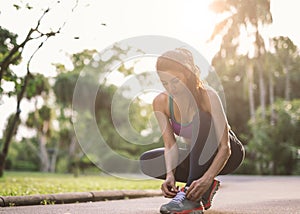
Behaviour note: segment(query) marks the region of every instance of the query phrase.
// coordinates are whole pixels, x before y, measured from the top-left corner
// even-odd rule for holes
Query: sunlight
[[[216,23],[217,23],[217,15],[210,10],[209,9],[209,5],[211,4],[212,0],[194,0],[187,2],[185,1],[181,1],[180,4],[182,14],[177,14],[181,17],[179,21],[180,26],[182,26],[185,33],[190,33],[194,34],[190,36],[193,36],[198,35],[202,38],[198,38],[200,42],[200,40],[204,39],[205,41],[209,39]]]
[[[17,11],[13,4],[25,5],[27,1],[14,0],[10,1],[0,1],[1,13],[0,26],[18,35],[17,42],[21,42],[30,28],[36,25],[38,18],[42,15],[42,10],[48,7],[53,8],[42,23],[43,30],[56,29],[66,20],[66,24],[61,33],[54,39],[50,39],[35,56],[31,64],[31,69],[33,73],[39,72],[48,77],[53,77],[57,74],[54,64],[59,63],[64,64],[68,70],[73,69],[69,56],[85,49],[94,49],[101,51],[115,42],[138,35],[159,35],[173,37],[191,45],[207,58],[209,62],[218,50],[221,39],[219,37],[211,43],[205,43],[210,37],[216,23],[220,22],[220,16],[209,10],[209,4],[214,0],[168,0],[164,1],[156,0],[147,2],[135,0],[130,2],[113,0],[107,2],[90,0],[79,1],[77,9],[72,13],[71,8],[76,0],[71,1],[33,0],[29,4],[35,8],[31,10],[21,9]],[[295,27],[295,23],[299,18],[298,10],[300,2],[295,0],[277,1],[271,0],[271,10],[273,17],[273,24],[264,29],[263,34],[269,37],[282,35],[290,37],[296,45],[300,46],[299,35],[300,28]],[[0,108],[0,138],[8,115],[15,110],[15,100],[2,96]],[[23,63],[11,67],[14,72],[21,76],[26,72],[26,62],[39,43],[33,41],[25,47],[22,57]],[[254,50],[250,50],[253,41],[241,38],[241,45],[238,50],[242,53],[248,52],[250,56],[254,54]],[[148,69],[152,70],[151,63],[143,60],[134,66],[137,74]],[[123,77],[115,71],[110,77],[113,84],[119,85]],[[22,115],[27,112],[24,104]],[[151,98],[147,100],[153,100],[153,95],[146,94]],[[248,36],[246,32],[242,31],[242,36]]]
[[[200,0],[202,1],[193,0],[188,2],[181,0],[178,4],[178,30],[181,32],[178,32],[178,38],[182,38],[182,41],[186,42],[196,49],[200,53],[205,57],[209,64],[211,63],[211,60],[219,49],[221,41],[221,37],[217,36],[215,40],[210,42],[208,41],[213,33],[215,25],[220,21],[220,15],[215,14],[214,12],[209,9],[209,5],[211,4],[213,0]],[[207,70],[206,68],[201,70]]]

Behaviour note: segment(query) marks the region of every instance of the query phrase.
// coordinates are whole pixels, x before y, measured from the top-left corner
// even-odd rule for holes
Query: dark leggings
[[[192,142],[191,146],[185,149],[179,148],[178,153],[178,162],[175,173],[175,177],[176,181],[183,182],[188,186],[195,180],[200,178],[208,169],[212,163],[217,152],[218,145],[217,142],[213,123],[210,114],[200,111],[194,119],[193,126],[193,136],[191,142]],[[165,152],[164,148],[158,148],[146,152],[141,155],[140,160],[141,169],[143,173],[154,178],[165,179],[166,177],[166,171],[164,153]],[[244,147],[232,131],[230,129],[229,134],[231,150],[231,155],[224,167],[220,172],[219,175],[229,174],[239,167],[243,160],[245,155]],[[201,121],[201,124],[197,123],[194,121]]]

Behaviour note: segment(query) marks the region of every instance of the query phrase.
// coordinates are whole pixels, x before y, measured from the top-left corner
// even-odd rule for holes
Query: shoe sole
[[[198,210],[196,209],[192,210],[176,211],[170,211],[162,212],[162,211],[159,213],[164,214],[203,214],[203,208],[199,208]]]
[[[219,188],[220,184],[220,181],[216,180],[214,180],[213,187],[210,195],[208,200],[206,204],[204,204],[204,209],[207,210],[211,207],[212,203],[212,200],[214,196]]]
[[[200,210],[190,210],[178,212],[170,213],[173,214],[203,214],[203,210],[202,209]]]

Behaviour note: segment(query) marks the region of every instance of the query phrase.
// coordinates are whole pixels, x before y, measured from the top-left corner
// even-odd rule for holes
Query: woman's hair
[[[158,58],[156,63],[156,67],[157,71],[166,71],[170,70],[182,72],[186,73],[191,72],[190,78],[188,80],[188,88],[192,94],[199,108],[204,111],[209,111],[210,105],[205,101],[208,99],[206,90],[203,83],[200,78],[200,70],[198,66],[194,62],[193,55],[189,50],[182,48],[176,48],[175,50],[171,50],[166,52],[159,57]]]

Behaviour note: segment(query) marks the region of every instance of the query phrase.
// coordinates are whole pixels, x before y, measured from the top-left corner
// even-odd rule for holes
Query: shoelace
[[[185,192],[181,191],[177,193],[175,197],[171,200],[171,203],[178,204],[184,200],[185,198],[185,194],[186,196]]]

